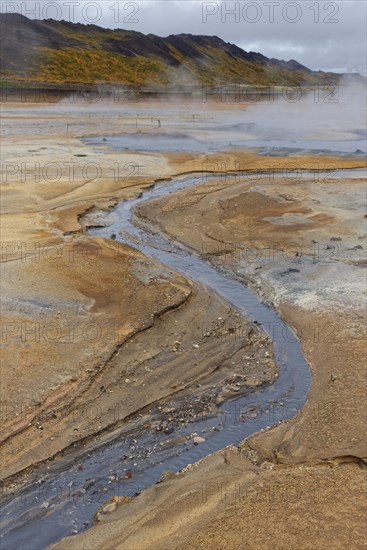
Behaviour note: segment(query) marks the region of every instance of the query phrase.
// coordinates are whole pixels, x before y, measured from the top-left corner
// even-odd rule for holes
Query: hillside
[[[337,74],[312,71],[293,60],[287,62],[268,58],[258,53],[248,52],[215,36],[196,36],[189,34],[171,35],[164,38],[152,34],[146,35],[133,31],[105,29],[94,25],[76,24],[64,21],[46,20],[41,21],[31,20],[19,14],[0,14],[0,32],[1,76],[2,81],[87,84],[96,83],[116,83],[137,87],[152,85],[166,86],[195,85],[243,84],[258,85],[299,85],[332,84],[341,78]]]

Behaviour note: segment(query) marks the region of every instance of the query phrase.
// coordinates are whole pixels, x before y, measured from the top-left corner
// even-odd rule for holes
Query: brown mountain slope
[[[0,14],[0,32],[1,76],[3,80],[37,81],[47,83],[99,83],[103,82],[118,83],[134,86],[143,86],[149,84],[173,85],[182,83],[194,85],[231,83],[261,85],[294,85],[333,84],[339,80],[340,75],[312,71],[293,60],[287,62],[268,58],[258,53],[248,52],[215,36],[196,36],[188,34],[172,35],[164,38],[132,31],[106,29],[93,25],[76,24],[63,21],[45,20],[41,21],[31,20],[19,14]]]

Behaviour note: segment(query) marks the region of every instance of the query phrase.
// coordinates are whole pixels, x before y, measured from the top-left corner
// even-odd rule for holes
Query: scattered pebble
[[[194,445],[197,445],[206,441],[206,439],[200,436],[195,436],[194,438],[193,436],[193,441]]]
[[[100,513],[104,514],[111,513],[117,509],[117,503],[115,502],[111,502],[113,503],[106,504],[102,509]]]

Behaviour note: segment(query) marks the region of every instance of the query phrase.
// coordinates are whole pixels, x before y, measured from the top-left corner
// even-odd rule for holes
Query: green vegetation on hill
[[[341,75],[312,71],[293,60],[288,62],[267,58],[259,53],[248,52],[215,36],[171,35],[165,38],[131,31],[106,29],[91,25],[84,25],[52,20],[38,21],[31,20],[19,14],[0,14],[0,45],[2,68],[0,77],[8,81],[19,82],[35,81],[46,83],[71,83],[75,84],[116,83],[136,87],[152,85],[171,86],[179,84],[212,86],[226,84],[295,86],[320,84],[329,85],[337,83]]]
[[[44,56],[35,76],[37,80],[49,82],[82,83],[107,82],[112,83],[120,83],[135,86],[140,86],[149,83],[157,83],[161,81],[160,75],[162,74],[161,67],[159,62],[139,57],[129,58],[123,55],[96,49],[90,50],[75,48],[67,48],[63,50],[53,50],[45,47],[42,51]]]

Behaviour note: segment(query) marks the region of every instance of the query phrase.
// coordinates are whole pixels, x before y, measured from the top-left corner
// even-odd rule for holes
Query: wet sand
[[[100,548],[108,548],[111,541],[117,547],[146,548],[148,539],[153,548],[222,548],[228,547],[271,548],[287,548],[297,545],[302,548],[344,548],[347,544],[357,549],[365,546],[364,522],[366,515],[364,496],[366,488],[365,403],[366,387],[365,357],[366,347],[364,293],[365,223],[363,201],[366,180],[357,178],[315,184],[312,179],[284,184],[282,178],[268,184],[265,179],[256,182],[256,192],[249,183],[213,182],[143,205],[137,213],[140,219],[154,224],[208,258],[215,264],[241,277],[279,310],[283,318],[297,331],[313,373],[313,380],[307,404],[295,418],[264,434],[253,436],[236,449],[224,451],[203,461],[192,471],[180,476],[176,485],[170,480],[165,487],[148,490],[145,502],[135,504],[139,516],[132,524],[126,524],[128,510],[121,510],[114,515],[113,533],[105,534],[112,525],[98,527],[93,532]],[[148,516],[145,506],[154,499],[161,501]],[[170,499],[170,521],[165,520],[167,510],[163,499]],[[83,548],[83,541],[92,542],[87,533],[74,548]],[[313,245],[320,244],[317,257]],[[117,539],[124,532],[124,543]],[[348,522],[341,517],[348,513]],[[183,489],[177,489],[181,479]]]
[[[295,330],[300,338],[313,371],[314,378],[308,401],[300,416],[273,432],[281,434],[269,456],[283,462],[293,462],[350,455],[360,458],[365,456],[364,432],[365,390],[365,374],[363,357],[365,352],[365,272],[364,268],[366,240],[363,197],[365,189],[365,179],[338,179],[316,184],[305,177],[303,182],[286,182],[280,179],[268,184],[265,179],[257,181],[255,192],[248,182],[232,185],[209,183],[200,188],[176,194],[158,204],[149,203],[140,208],[138,215],[157,224],[164,230],[205,256],[216,265],[233,272],[281,312],[282,316]],[[315,433],[315,423],[320,415],[320,427]],[[269,451],[259,447],[268,456]]]
[[[88,445],[88,439],[124,423],[126,417],[189,386],[198,375],[193,355],[199,352],[191,346],[203,339],[203,325],[221,316],[227,327],[235,313],[201,287],[130,248],[113,241],[86,235],[87,211],[98,224],[98,213],[161,179],[203,170],[221,174],[217,181],[175,195],[140,209],[139,215],[252,286],[263,300],[274,305],[299,335],[314,376],[308,402],[294,420],[247,440],[241,447],[214,454],[187,471],[145,491],[128,505],[102,517],[102,523],[79,537],[58,544],[60,548],[176,547],[213,548],[246,544],[246,548],[274,548],[274,537],[282,547],[363,547],[364,440],[365,388],[363,314],[362,304],[365,233],[361,204],[365,183],[364,178],[344,181],[329,175],[326,181],[262,181],[259,171],[289,169],[289,156],[264,157],[254,152],[238,150],[203,153],[135,153],[85,145],[78,136],[119,132],[124,121],[98,116],[47,112],[43,115],[22,112],[21,133],[16,113],[6,119],[3,153],[7,167],[2,182],[3,234],[2,267],[6,280],[3,289],[3,332],[2,391],[3,415],[2,476],[10,490],[25,482],[29,466],[56,455],[80,439]],[[241,353],[238,343],[212,337],[209,354],[201,344],[200,376],[207,379],[220,367],[215,383],[230,392],[225,360],[230,354]],[[361,168],[365,159],[327,155],[315,157],[303,154],[291,158],[301,170]],[[256,494],[275,489],[275,503],[286,500],[287,511],[265,497],[253,501],[241,493],[229,502],[221,493],[222,476],[232,483],[244,485]],[[276,371],[271,363],[264,379],[253,361],[245,375],[253,373],[255,385],[274,378]],[[236,177],[223,179],[223,173],[248,169],[257,179],[240,184]],[[97,403],[103,413],[96,421],[83,415],[87,403]],[[257,358],[262,349],[248,337],[241,344]],[[355,497],[347,522],[341,519],[351,494]],[[244,335],[258,328],[243,318]],[[110,413],[120,403],[126,404],[118,417]],[[316,520],[325,527],[310,534]],[[22,182],[22,163],[26,163],[28,176]],[[184,353],[177,354],[175,342],[180,342]],[[320,489],[319,501],[314,498],[315,486]],[[271,509],[274,519],[263,524]],[[203,499],[203,484],[210,482],[206,494]],[[306,532],[309,546],[303,544]],[[295,487],[302,487],[301,498]]]
[[[124,344],[135,334],[141,334],[146,357],[138,359],[143,363],[153,357],[152,348],[157,346],[155,330],[150,337],[149,328],[171,311],[187,304],[187,317],[198,318],[195,326],[184,320],[181,332],[189,332],[191,344],[203,339],[203,326],[221,316],[226,324],[229,311],[215,298],[205,299],[205,289],[196,287],[176,273],[148,260],[134,250],[111,240],[88,237],[85,232],[84,214],[110,208],[118,201],[138,193],[158,179],[171,177],[176,173],[164,156],[101,152],[83,145],[79,139],[64,132],[72,119],[51,110],[45,120],[29,108],[31,113],[22,115],[22,135],[18,138],[19,122],[16,110],[13,118],[7,118],[3,129],[7,139],[3,146],[4,161],[2,207],[2,270],[4,281],[2,290],[3,350],[1,398],[3,406],[2,447],[2,476],[4,480],[82,440],[115,424],[116,403],[123,403],[118,416],[119,422],[140,408],[175,392],[165,370],[159,373],[156,391],[140,402],[124,404],[131,392],[127,384],[115,388],[113,398],[106,389],[116,378],[108,372],[118,356],[123,357],[123,367],[127,370]],[[102,413],[92,422],[85,415],[86,404],[97,400]],[[93,132],[100,122],[87,115],[80,117],[85,133]],[[173,353],[174,343],[181,334],[171,330],[164,345]],[[235,341],[216,354],[216,365],[220,366]],[[178,383],[178,387],[192,381],[190,369]],[[203,375],[213,369],[209,359],[203,361]],[[139,388],[151,378],[148,373],[137,383]],[[30,147],[26,134],[34,135]],[[58,129],[56,136],[49,135],[50,129]],[[113,172],[117,164],[122,174]],[[182,361],[186,365],[186,356],[182,353]],[[207,302],[209,307],[199,305]]]

